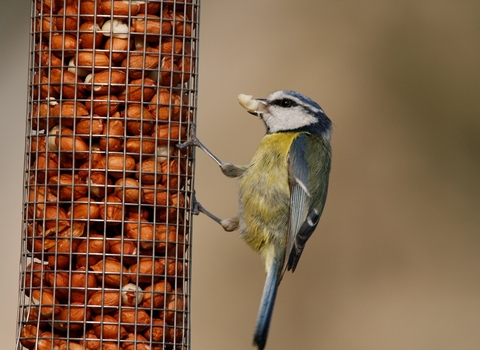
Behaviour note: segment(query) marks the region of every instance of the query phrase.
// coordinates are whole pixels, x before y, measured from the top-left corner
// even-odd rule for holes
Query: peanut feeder
[[[17,325],[17,349],[189,349],[190,242],[191,216],[189,208],[193,191],[194,160],[190,151],[178,150],[174,145],[185,140],[196,115],[198,27],[199,0],[134,1],[116,0],[32,0],[32,20],[27,115],[19,310]]]

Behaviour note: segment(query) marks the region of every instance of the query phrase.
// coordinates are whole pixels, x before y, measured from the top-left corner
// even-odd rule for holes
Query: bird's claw
[[[185,142],[176,144],[176,147],[180,149],[182,149],[193,146],[197,146],[196,142],[196,139],[191,139]]]
[[[196,129],[195,124],[192,124],[190,129],[190,133],[189,140],[188,140],[185,142],[176,144],[176,147],[180,149],[182,149],[193,146],[199,146],[200,142],[196,136]]]
[[[199,215],[200,212],[199,207],[201,207],[201,205],[196,199],[196,195],[195,190],[193,194],[193,199],[192,214],[195,215]]]

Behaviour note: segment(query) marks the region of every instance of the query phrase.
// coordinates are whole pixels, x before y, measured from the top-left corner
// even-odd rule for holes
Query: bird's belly
[[[266,141],[270,143],[258,149],[266,151],[257,151],[250,167],[242,176],[240,180],[239,227],[241,235],[249,246],[256,251],[261,251],[273,241],[280,243],[286,240],[288,232],[288,223],[290,196],[290,192],[288,184],[288,173],[287,158],[288,150],[293,138],[283,134],[281,139],[272,134]]]

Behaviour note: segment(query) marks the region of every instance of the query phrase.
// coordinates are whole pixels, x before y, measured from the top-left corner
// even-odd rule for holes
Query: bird
[[[238,214],[228,219],[221,219],[209,211],[194,198],[194,214],[203,213],[221,225],[225,231],[239,231],[240,235],[251,248],[260,254],[265,266],[266,278],[254,332],[253,343],[259,350],[263,350],[266,344],[278,288],[286,270],[294,272],[307,242],[316,228],[323,212],[327,196],[332,154],[331,143],[332,123],[320,106],[311,99],[297,92],[289,90],[282,90],[271,93],[266,99],[254,99],[251,95],[239,94],[238,99],[240,104],[250,113],[261,119],[265,124],[266,132],[249,165],[237,165],[222,161],[206,148],[195,135],[177,147],[182,148],[193,146],[199,147],[215,161],[226,176],[239,179]]]

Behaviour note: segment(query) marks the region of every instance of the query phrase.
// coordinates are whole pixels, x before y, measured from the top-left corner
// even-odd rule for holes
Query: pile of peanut
[[[190,223],[187,208],[191,191],[192,161],[189,151],[181,151],[174,146],[185,140],[194,117],[196,21],[197,7],[195,1],[77,0],[33,0],[31,75],[28,112],[23,237],[20,290],[19,349],[103,349],[142,350],[183,349],[188,346],[188,238]]]

